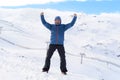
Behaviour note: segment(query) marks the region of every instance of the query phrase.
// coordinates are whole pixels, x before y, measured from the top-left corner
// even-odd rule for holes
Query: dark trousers
[[[62,72],[67,72],[66,65],[65,52],[64,46],[63,45],[59,45],[51,44],[49,45],[49,49],[48,49],[46,58],[45,63],[43,70],[46,71],[48,71],[50,67],[50,64],[51,58],[55,50],[57,49],[60,57],[60,68]]]

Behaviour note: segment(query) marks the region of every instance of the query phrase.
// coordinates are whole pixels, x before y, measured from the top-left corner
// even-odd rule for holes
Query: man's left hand
[[[77,14],[76,13],[73,15],[77,17]]]

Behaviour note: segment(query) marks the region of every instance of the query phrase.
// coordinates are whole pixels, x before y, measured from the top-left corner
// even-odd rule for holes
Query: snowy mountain
[[[67,62],[67,66],[69,71],[67,76],[62,75],[60,72],[59,67],[59,63],[60,61],[57,52],[55,52],[53,57],[52,58],[52,62],[50,72],[47,74],[41,72],[42,67],[43,67],[46,54],[46,50],[49,42],[50,34],[49,30],[46,29],[42,24],[39,17],[40,13],[40,12],[44,11],[46,20],[51,23],[54,23],[54,17],[58,15],[62,16],[62,23],[69,23],[72,19],[72,14],[74,14],[74,12],[60,11],[48,9],[34,9],[30,8],[18,9],[2,9],[1,7],[0,12],[0,80],[120,80],[119,73],[120,75],[120,26],[119,28],[120,22],[120,14],[118,13],[102,13],[98,15],[93,14],[77,13],[78,14],[78,18],[76,24],[72,28],[67,31],[66,30],[65,41],[65,45]],[[81,62],[81,56],[83,56],[82,65]]]

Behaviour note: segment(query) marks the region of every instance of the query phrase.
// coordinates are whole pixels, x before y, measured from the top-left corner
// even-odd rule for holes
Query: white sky
[[[17,6],[31,4],[43,4],[51,2],[58,2],[67,1],[65,0],[0,0],[0,6]]]
[[[71,1],[79,1],[83,2],[88,1],[113,1],[111,0],[0,0],[0,6],[19,6],[31,4],[43,4],[51,2],[58,2]]]

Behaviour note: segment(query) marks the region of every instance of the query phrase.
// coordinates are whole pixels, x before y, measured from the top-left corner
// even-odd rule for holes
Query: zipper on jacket
[[[56,26],[56,44],[58,44],[58,26]]]

